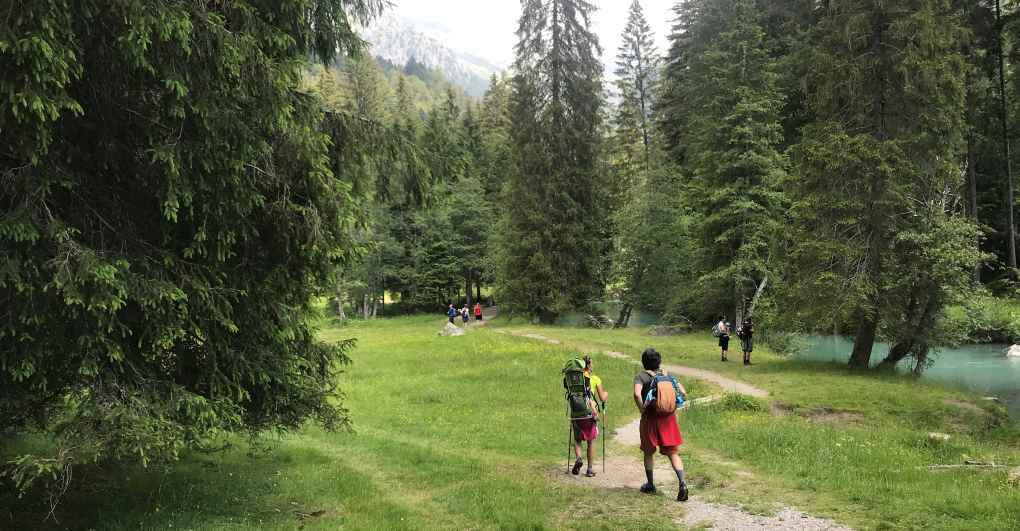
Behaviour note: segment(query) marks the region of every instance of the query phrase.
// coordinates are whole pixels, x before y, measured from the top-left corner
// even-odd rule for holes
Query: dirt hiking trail
[[[789,507],[777,507],[775,514],[771,516],[752,514],[740,508],[699,500],[696,478],[689,478],[692,488],[692,497],[688,502],[676,505],[677,509],[674,521],[683,528],[697,527],[725,531],[775,530],[840,531],[852,531],[848,528],[830,520],[813,517]],[[595,464],[596,477],[572,476],[566,469],[566,462],[550,472],[555,480],[607,489],[639,489],[645,480],[643,464],[638,455],[617,455],[605,456],[604,469],[601,461]],[[665,364],[662,368],[669,373],[713,382],[728,393],[739,393],[764,399],[770,395],[765,390],[708,370]],[[665,458],[657,455],[654,475],[659,491],[671,499],[675,498],[676,480],[675,474]],[[615,443],[637,449],[640,443],[639,426],[640,418],[617,429],[613,435]],[[554,345],[566,345],[563,341],[532,333],[500,331],[499,333],[545,342]],[[614,351],[600,351],[606,356],[629,361],[639,366],[639,361],[623,353]],[[690,404],[711,402],[722,398],[718,395],[691,400]],[[736,470],[736,475],[753,478],[754,473],[744,470]],[[737,463],[725,463],[738,467]]]
[[[662,365],[663,370],[671,374],[685,376],[710,382],[716,384],[726,392],[744,394],[759,398],[767,398],[770,394],[765,390],[746,383],[733,379],[712,371],[676,365]],[[565,345],[563,341],[532,333],[498,331],[502,333],[507,333],[514,336],[541,341],[555,345]],[[621,352],[613,351],[600,351],[606,356],[631,362],[636,365],[640,365],[639,361]],[[599,350],[587,348],[583,350]]]

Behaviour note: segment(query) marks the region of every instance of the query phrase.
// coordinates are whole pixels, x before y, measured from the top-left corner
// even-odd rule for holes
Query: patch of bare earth
[[[753,514],[739,508],[698,499],[696,490],[689,501],[679,505],[683,510],[682,516],[677,516],[676,523],[685,527],[699,527],[718,530],[736,531],[770,529],[775,530],[828,530],[841,531],[850,529],[829,520],[813,517],[789,507],[780,507],[773,516]],[[584,468],[578,476],[571,475],[566,462],[551,473],[560,481],[609,489],[639,489],[645,480],[642,460],[636,455],[616,455],[606,456],[604,466],[600,463],[595,467],[596,477],[584,477]],[[660,490],[671,497],[675,496],[675,476],[667,460],[657,457],[654,475],[660,482]],[[639,418],[615,431],[614,440],[618,443],[636,448],[639,444]],[[738,476],[749,478],[754,474],[739,468],[733,472]],[[738,468],[738,463],[724,462]],[[696,478],[691,478],[696,485]]]
[[[846,531],[850,529],[829,520],[813,517],[789,507],[782,507],[772,516],[752,514],[739,508],[700,500],[695,493],[689,501],[681,504],[684,514],[675,521],[685,527],[699,527],[718,530],[736,531],[770,529],[775,530],[823,530]],[[607,489],[639,489],[645,480],[642,460],[636,455],[607,455],[602,463],[597,464],[594,477],[586,477],[584,467],[577,476],[570,473],[569,461],[551,471],[551,475],[561,481]],[[727,392],[765,398],[770,395],[767,391],[708,370],[671,365],[662,368],[670,374],[686,376],[712,382]],[[847,422],[860,420],[860,413],[819,408],[812,411],[811,419],[821,422]],[[614,440],[618,443],[635,448],[640,445],[639,418],[615,431]],[[667,460],[658,457],[653,475],[665,485],[670,485],[669,489],[675,488],[675,475]],[[533,333],[510,333],[515,336],[561,345],[561,341]],[[633,358],[621,352],[603,351],[604,355],[637,363]],[[773,413],[789,414],[793,407],[773,407]],[[752,473],[738,468],[733,474],[747,478],[753,477]],[[711,396],[694,401],[708,402],[719,400],[720,396]]]
[[[855,423],[863,420],[863,415],[859,412],[847,410],[842,410],[830,408],[815,408],[808,410],[806,416],[810,421],[818,423],[841,424]]]
[[[981,417],[986,417],[990,416],[989,412],[977,405],[969,402],[948,398],[943,400],[943,403],[975,414]]]
[[[749,395],[759,398],[765,398],[770,395],[767,391],[744,382],[732,379],[718,373],[703,369],[673,365],[665,365],[661,368],[671,374],[694,378],[714,383],[727,392]],[[555,345],[564,344],[559,340],[533,333],[510,332],[511,335],[542,341]],[[638,362],[624,353],[616,351],[602,351],[604,355],[613,358],[627,360],[637,364]]]

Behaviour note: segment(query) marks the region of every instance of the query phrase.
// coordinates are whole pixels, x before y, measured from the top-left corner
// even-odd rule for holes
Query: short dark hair
[[[661,363],[661,355],[653,348],[647,348],[642,354],[642,365],[645,370],[659,370]]]

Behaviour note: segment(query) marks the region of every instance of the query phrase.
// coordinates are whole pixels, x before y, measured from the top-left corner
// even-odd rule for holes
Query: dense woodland
[[[942,318],[947,307],[962,307],[988,293],[1012,297],[1011,178],[1006,155],[1019,112],[1012,54],[1020,33],[1012,3],[998,16],[995,2],[918,1],[889,4],[862,1],[829,5],[806,1],[694,0],[677,2],[669,50],[658,50],[639,1],[633,3],[620,50],[603,52],[588,26],[592,2],[564,1],[525,3],[513,71],[494,80],[483,101],[468,100],[413,61],[402,72],[365,58],[314,74],[313,88],[335,112],[352,114],[388,127],[420,167],[397,178],[367,169],[377,183],[365,236],[372,250],[338,290],[339,311],[373,317],[390,296],[388,312],[435,311],[450,303],[491,295],[509,314],[548,321],[602,301],[619,301],[623,309],[611,319],[624,327],[634,307],[660,314],[666,322],[704,323],[722,314],[734,320],[752,314],[773,331],[834,331],[856,337],[853,365],[868,366],[873,343],[881,338],[896,344],[887,366],[911,355],[923,371],[931,347],[967,338],[968,331]],[[603,75],[600,55],[615,54],[614,75]]]
[[[25,489],[37,478],[68,477],[71,464],[116,459],[171,462],[185,448],[212,449],[224,433],[295,429],[311,418],[332,429],[347,423],[336,385],[351,342],[329,347],[316,340],[310,320],[317,297],[331,297],[341,318],[369,318],[388,312],[439,311],[446,303],[492,298],[506,316],[547,321],[605,300],[623,303],[615,325],[625,326],[634,307],[655,312],[670,324],[754,315],[765,331],[836,331],[856,338],[851,365],[867,368],[876,339],[894,344],[887,366],[909,356],[922,371],[934,346],[967,338],[970,330],[949,316],[975,316],[974,301],[1015,298],[1014,139],[1020,120],[1020,6],[995,0],[679,0],[667,50],[657,50],[639,1],[634,1],[621,49],[602,51],[589,23],[596,4],[585,0],[523,0],[514,67],[478,102],[415,62],[403,67],[378,63],[363,49],[354,29],[385,7],[375,0],[116,3],[42,0],[22,4],[0,29],[0,435],[43,430],[56,435],[55,451],[18,457],[6,477]],[[602,55],[616,56],[613,75],[603,73]]]

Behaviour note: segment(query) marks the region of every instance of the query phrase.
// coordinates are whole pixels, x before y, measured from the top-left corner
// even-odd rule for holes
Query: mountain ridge
[[[364,29],[363,37],[370,45],[370,54],[403,67],[413,60],[441,73],[452,83],[462,88],[470,95],[477,97],[483,96],[488,87],[491,76],[502,71],[501,67],[480,57],[448,47],[437,38],[420,29],[411,22],[393,15],[384,15]]]

